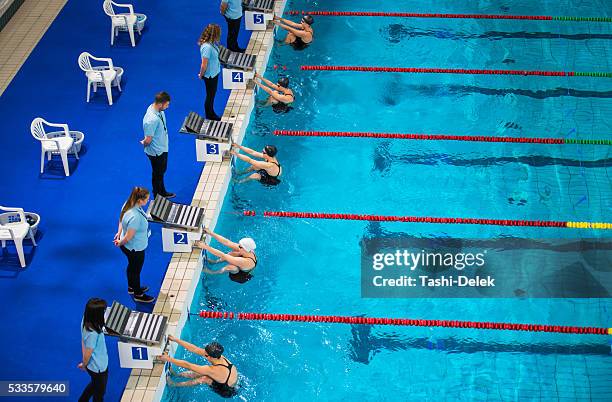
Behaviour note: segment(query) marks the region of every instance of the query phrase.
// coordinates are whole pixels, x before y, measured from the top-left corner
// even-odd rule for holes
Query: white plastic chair
[[[23,246],[23,241],[26,237],[30,238],[34,246],[37,246],[35,239],[30,226],[27,222],[25,217],[24,210],[20,208],[11,208],[0,206],[0,210],[5,212],[0,214],[0,240],[2,248],[6,247],[6,240],[13,241],[17,250],[21,268],[26,267]]]
[[[134,30],[135,26],[139,34],[141,34],[141,24],[137,24],[138,20],[138,14],[134,13],[133,5],[129,4],[122,4],[116,3],[110,0],[104,0],[103,7],[104,11],[111,19],[111,47],[114,43],[114,39],[117,35],[119,31],[127,31],[129,34],[132,46],[135,46]],[[127,8],[130,13],[115,13],[113,6]]]
[[[41,161],[40,172],[43,173],[45,156],[50,160],[53,154],[60,154],[66,176],[70,175],[67,155],[71,151],[75,156],[79,160],[77,148],[73,146],[75,141],[69,129],[67,124],[58,124],[50,123],[40,117],[36,117],[31,124],[31,132],[34,138],[41,142]],[[45,126],[61,128],[62,131],[46,132]],[[79,132],[71,132],[80,134],[82,141],[83,134]]]
[[[87,80],[87,103],[90,99],[91,86],[96,93],[98,86],[104,86],[106,90],[109,105],[113,105],[112,94],[112,86],[117,86],[120,92],[122,91],[120,83],[123,72],[122,68],[114,66],[111,58],[97,58],[87,52],[84,52],[79,55],[78,62],[79,66],[85,73]],[[106,62],[108,66],[92,66],[91,59],[100,62]]]

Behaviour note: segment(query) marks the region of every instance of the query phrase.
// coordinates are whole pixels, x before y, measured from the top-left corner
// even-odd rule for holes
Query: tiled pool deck
[[[172,257],[157,300],[153,312],[169,316],[168,333],[179,336],[187,319],[188,313],[201,273],[200,250],[196,249],[191,253],[175,253]],[[205,220],[209,228],[214,228],[228,187],[231,175],[231,159],[225,159],[221,162],[206,162],[190,205],[205,207]],[[153,370],[133,369],[120,402],[146,402],[159,401],[162,397],[166,382],[163,373],[164,363],[155,363]],[[244,90],[232,90],[221,120],[234,123],[233,142],[241,144],[255,101],[253,88]],[[264,71],[274,42],[273,28],[263,31],[253,31],[246,53],[257,54],[256,71]],[[277,1],[275,13],[280,16],[285,5],[284,1]]]

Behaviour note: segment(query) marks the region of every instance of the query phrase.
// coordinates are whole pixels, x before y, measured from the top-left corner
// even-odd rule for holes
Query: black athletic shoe
[[[176,194],[174,193],[166,193],[166,194],[162,196],[168,199],[175,198],[176,196]]]
[[[149,289],[149,287],[147,286],[142,286],[141,289],[142,293],[146,293]],[[128,288],[128,294],[133,295],[134,293],[134,292],[133,288],[129,287]]]
[[[135,301],[143,303],[151,303],[155,301],[156,299],[157,298],[144,294],[140,295],[135,295],[134,298]]]

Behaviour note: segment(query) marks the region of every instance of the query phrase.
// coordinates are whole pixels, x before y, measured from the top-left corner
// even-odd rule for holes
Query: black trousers
[[[236,52],[241,52],[245,50],[240,48],[239,49],[238,41],[238,37],[240,29],[242,17],[235,19],[230,19],[226,17],[225,18],[228,26],[227,47],[230,50]]]
[[[221,120],[219,116],[215,113],[214,108],[214,101],[216,94],[218,83],[219,73],[215,77],[209,78],[203,77],[206,89],[205,110],[205,117],[210,120]]]
[[[96,373],[88,369],[87,368],[87,373],[90,375],[91,379],[90,383],[86,387],[77,402],[89,402],[93,396],[93,402],[103,402],[104,394],[105,394],[108,377],[108,369],[105,371],[100,373]]]
[[[124,246],[120,246],[121,250],[126,256],[128,260],[128,263],[126,271],[127,275],[128,286],[134,290],[134,294],[138,296],[142,295],[140,279],[140,275],[144,264],[145,256],[145,250],[139,251],[133,251],[128,249]]]
[[[147,155],[151,163],[152,169],[152,176],[153,198],[158,194],[165,196],[167,193],[164,182],[164,175],[167,169],[168,152],[165,152],[157,156]]]

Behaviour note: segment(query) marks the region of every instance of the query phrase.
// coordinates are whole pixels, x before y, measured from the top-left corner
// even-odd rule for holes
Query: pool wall
[[[202,268],[201,251],[195,250],[190,253],[174,253],[169,264],[153,313],[167,315],[169,319],[167,334],[180,335],[189,315],[189,311],[201,274]],[[214,229],[231,179],[231,159],[225,159],[221,162],[205,162],[191,205],[205,208],[205,220],[207,228]],[[156,362],[152,370],[138,369],[132,370],[122,397],[121,401],[161,401],[166,384],[164,364]],[[255,104],[255,91],[251,87],[244,90],[232,90],[221,120],[234,123],[233,142],[241,144]],[[274,42],[274,29],[270,28],[265,31],[253,31],[246,52],[257,55],[256,71],[265,71]],[[275,15],[281,15],[287,0],[280,0],[275,3]],[[171,348],[170,353],[174,355],[175,349]],[[171,345],[166,345],[167,351]]]

